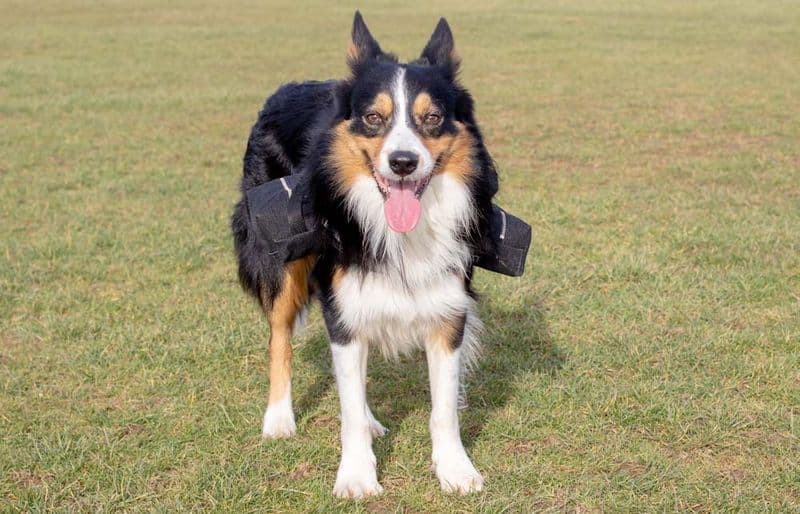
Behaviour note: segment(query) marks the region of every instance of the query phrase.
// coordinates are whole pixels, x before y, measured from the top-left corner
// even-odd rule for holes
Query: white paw
[[[369,427],[371,433],[373,437],[381,437],[385,435],[388,431],[373,415],[370,410],[367,410],[367,415]]]
[[[338,470],[333,492],[334,495],[341,498],[362,498],[382,493],[383,489],[377,480],[374,458],[365,456],[354,459],[343,459]]]
[[[262,437],[275,439],[280,438],[287,438],[296,434],[296,426],[293,413],[290,406],[286,406],[281,403],[268,407],[263,418]]]
[[[459,452],[455,450],[454,454],[444,455],[434,462],[433,468],[439,480],[442,490],[447,493],[454,492],[465,494],[481,491],[483,487],[483,478],[463,451]]]

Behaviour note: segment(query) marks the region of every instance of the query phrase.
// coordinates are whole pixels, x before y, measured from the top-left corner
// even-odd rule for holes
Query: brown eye
[[[376,126],[381,124],[383,120],[380,114],[376,113],[369,113],[364,116],[364,120],[367,124],[371,125]]]
[[[438,113],[429,113],[425,118],[424,123],[430,125],[438,125],[442,120],[442,116]]]

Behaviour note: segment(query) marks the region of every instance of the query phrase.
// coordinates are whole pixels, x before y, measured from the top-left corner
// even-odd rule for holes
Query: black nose
[[[388,159],[390,167],[394,173],[401,176],[405,176],[414,172],[417,167],[419,160],[418,156],[415,153],[407,151],[395,151],[389,155]]]

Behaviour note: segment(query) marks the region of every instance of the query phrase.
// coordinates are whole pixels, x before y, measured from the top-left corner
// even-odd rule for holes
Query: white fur
[[[263,420],[262,431],[262,436],[266,438],[284,438],[293,436],[296,432],[296,426],[291,403],[291,386],[289,386],[283,398],[278,401],[271,404],[267,407]]]
[[[455,238],[459,232],[475,223],[475,214],[472,197],[466,185],[445,173],[433,176],[421,198],[421,217],[414,230],[407,233],[394,232],[389,226],[383,210],[384,200],[373,177],[361,176],[356,180],[346,196],[346,206],[366,233],[368,250],[375,256],[384,259],[386,273],[399,280],[399,284],[414,286],[429,282],[434,277],[457,273],[464,274],[471,258],[469,250],[465,244]]]
[[[412,128],[409,118],[410,107],[408,102],[407,87],[404,68],[399,68],[392,86],[391,93],[394,106],[392,126],[384,141],[378,160],[378,172],[388,179],[397,180],[398,178],[389,167],[389,155],[395,151],[409,151],[419,155],[418,168],[411,174],[407,176],[408,180],[415,181],[420,180],[428,176],[432,171],[434,164],[433,158]]]
[[[333,364],[341,406],[341,434],[342,456],[334,488],[335,496],[359,498],[380,493],[383,489],[377,481],[376,460],[372,448],[372,429],[369,418],[373,419],[366,402],[366,363],[367,345],[363,342],[354,340],[344,344],[332,343]]]
[[[430,424],[433,468],[440,481],[441,488],[446,492],[459,492],[463,494],[482,490],[483,479],[468,457],[461,441],[457,410],[462,366],[460,362],[461,348],[450,351],[437,343],[429,344],[425,345],[430,378],[432,406]]]
[[[367,416],[371,433],[373,437],[381,437],[387,433],[388,429],[383,426],[374,416],[367,405]],[[366,365],[363,370],[366,374]]]

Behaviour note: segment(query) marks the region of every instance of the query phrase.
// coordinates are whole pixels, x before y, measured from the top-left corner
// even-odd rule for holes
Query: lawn
[[[237,284],[228,222],[237,191],[246,136],[265,97],[284,81],[342,76],[353,6],[288,2],[0,2],[0,424],[0,511],[119,510],[500,512],[555,511],[800,511],[800,6],[791,1],[601,2],[582,0],[537,3],[452,1],[433,7],[401,6],[391,2],[358,5],[380,43],[405,59],[416,57],[441,14],[449,19],[463,63],[462,82],[472,90],[490,150],[501,169],[500,203],[532,224],[536,236],[523,279],[476,272],[486,327],[485,358],[468,380],[469,409],[462,413],[462,436],[487,485],[482,493],[467,497],[442,495],[430,468],[428,385],[421,354],[396,365],[372,359],[368,392],[376,415],[392,432],[375,444],[383,496],[356,504],[331,497],[338,457],[338,401],[330,370],[329,350],[318,310],[296,346],[294,391],[299,435],[288,441],[262,441],[259,427],[267,395],[266,322]]]

